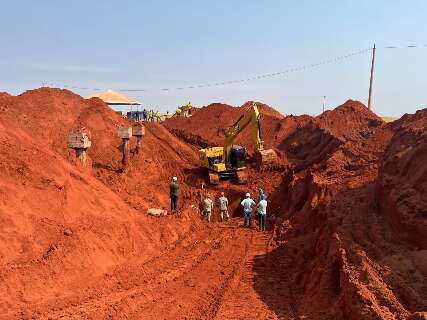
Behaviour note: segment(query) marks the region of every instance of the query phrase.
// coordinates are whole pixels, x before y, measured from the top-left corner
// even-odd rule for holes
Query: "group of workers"
[[[188,104],[181,107],[179,107],[176,109],[175,116],[180,117],[187,117],[185,118],[191,117],[192,109],[193,107],[191,103],[192,102],[188,102]]]
[[[140,120],[152,122],[156,121],[160,123],[162,116],[160,112],[160,111],[149,110],[143,109],[142,114],[142,119]]]
[[[193,106],[190,101],[188,104],[181,107],[178,107],[174,115],[171,115],[168,110],[164,115],[159,111],[155,111],[152,109],[149,110],[145,108],[141,111],[131,111],[127,113],[127,117],[137,121],[157,122],[161,122],[162,120],[170,118],[171,116],[184,117],[190,117]]]
[[[244,227],[250,228],[252,225],[253,208],[257,208],[259,223],[259,228],[261,232],[266,230],[267,200],[263,189],[259,188],[258,204],[251,197],[250,193],[246,193],[244,198],[240,203],[243,208],[244,214]],[[201,207],[202,205],[201,213],[202,219],[207,219],[208,223],[211,223],[214,205],[211,195],[207,193],[202,200]],[[179,186],[177,177],[173,177],[170,186],[170,191],[171,211],[177,210],[178,206]],[[224,192],[221,192],[220,196],[217,200],[220,214],[221,221],[228,220],[230,217],[228,210],[229,202]]]

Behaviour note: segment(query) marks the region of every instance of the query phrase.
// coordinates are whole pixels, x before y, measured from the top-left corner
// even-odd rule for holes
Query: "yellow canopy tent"
[[[131,99],[117,92],[110,90],[106,90],[108,91],[101,92],[84,98],[88,99],[96,97],[99,98],[109,105],[141,105],[141,103],[137,101]]]
[[[116,110],[121,108],[119,106],[130,106],[130,112],[126,112],[126,118],[139,121],[142,117],[142,112],[138,111],[138,107],[142,105],[141,103],[135,100],[129,98],[117,92],[110,90],[106,90],[108,91],[101,92],[84,98],[88,99],[96,97],[100,99],[110,106],[116,106],[116,108],[113,108],[116,112],[122,115],[122,110]],[[132,111],[132,106],[136,106],[136,111]]]

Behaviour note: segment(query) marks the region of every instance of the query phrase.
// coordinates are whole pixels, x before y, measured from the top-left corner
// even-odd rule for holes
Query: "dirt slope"
[[[120,141],[116,136],[117,125],[126,123],[99,100],[86,100],[67,91],[40,89],[15,97],[3,94],[0,98],[0,206],[2,233],[0,237],[1,285],[2,300],[0,304],[0,315],[7,319],[24,317],[29,305],[43,304],[71,295],[78,295],[97,283],[108,272],[132,258],[140,264],[158,254],[176,241],[191,228],[184,218],[178,221],[167,217],[162,225],[158,225],[158,220],[145,215],[146,208],[152,205],[156,207],[167,207],[167,185],[172,174],[183,176],[183,170],[195,160],[192,149],[178,141],[163,128],[153,125],[155,134],[148,128],[143,150],[146,156],[136,157],[127,172],[118,174],[121,167],[118,146]],[[83,168],[76,162],[74,153],[66,149],[66,134],[69,129],[85,126],[92,134],[93,146],[89,151],[89,168]],[[174,143],[180,146],[178,151],[171,151]],[[66,229],[71,230],[72,235],[63,234]],[[143,163],[137,169],[133,168],[137,162]],[[183,186],[184,195],[187,189]]]
[[[425,218],[422,213],[426,207],[422,198],[424,175],[422,137],[426,130],[420,111],[416,116],[403,118],[400,127],[396,124],[388,125],[359,102],[349,100],[342,105],[315,118],[303,116],[275,120],[277,129],[273,142],[291,163],[291,167],[280,174],[282,181],[268,191],[270,202],[274,209],[270,211],[276,218],[276,237],[273,243],[274,249],[256,257],[253,269],[268,272],[265,268],[272,262],[281,267],[268,271],[281,274],[276,296],[272,296],[263,285],[253,285],[260,297],[276,315],[317,319],[405,319],[413,312],[425,310],[425,255],[421,233],[425,232]],[[393,182],[387,179],[389,188],[382,189],[385,173],[378,178],[378,170],[380,165],[396,175]],[[410,150],[400,165],[393,160],[387,165],[390,155],[404,149]],[[396,242],[401,236],[405,226],[415,243]],[[406,182],[409,187],[401,189],[398,178],[405,179],[408,170],[412,170],[414,178]],[[268,188],[269,182],[253,172],[253,179]],[[230,107],[220,106],[221,114],[227,113]],[[211,140],[210,134],[206,133],[199,139]],[[395,207],[402,208],[403,203],[409,208],[396,212]],[[189,128],[199,127],[194,118]],[[376,189],[382,190],[379,195],[386,199],[376,197]],[[264,173],[271,178],[278,174]],[[382,165],[383,154],[387,162]],[[189,130],[183,124],[181,130]]]
[[[390,223],[399,233],[402,240],[408,241],[421,250],[427,250],[427,238],[424,236],[427,232],[426,220],[427,215],[427,109],[418,111],[415,115],[406,115],[394,125],[396,132],[386,151],[381,165],[378,189],[381,210],[387,217]],[[425,268],[427,271],[427,264]]]
[[[222,224],[216,211],[211,226],[200,219],[198,208],[202,183],[206,183],[206,173],[198,167],[197,150],[201,145],[222,143],[221,130],[234,123],[249,103],[239,108],[218,104],[198,109],[190,119],[171,119],[164,124],[147,124],[141,153],[132,152],[129,166],[123,170],[116,131],[118,125],[130,125],[98,99],[86,100],[68,91],[43,88],[15,97],[0,93],[0,265],[0,319],[376,319],[407,319],[412,313],[427,311],[426,248],[424,239],[426,218],[425,179],[425,141],[427,113],[425,109],[390,124],[385,123],[359,103],[352,100],[315,118],[307,116],[282,116],[268,106],[262,105],[261,110],[265,140],[286,158],[286,165],[261,169],[249,168],[250,181],[246,187],[227,181],[218,187],[204,186],[215,197],[224,190],[230,200],[230,211],[236,217]],[[254,196],[260,186],[266,190],[269,201],[267,233],[242,228],[240,202],[243,194],[249,190]],[[93,146],[89,151],[89,165],[84,169],[65,145],[67,130],[84,126],[91,133]],[[181,205],[178,214],[156,218],[147,216],[144,211],[151,206],[168,208],[168,184],[172,175],[178,176],[181,186]],[[250,147],[250,130],[237,141]]]
[[[240,107],[234,107],[224,104],[215,103],[199,109],[189,118],[179,118],[175,117],[168,120],[165,123],[166,128],[182,139],[200,147],[204,147],[214,145],[223,145],[224,141],[224,136],[223,132],[237,121],[252,105],[252,100],[244,104]],[[268,148],[273,147],[273,142],[275,138],[275,134],[281,127],[277,124],[284,118],[281,114],[267,105],[257,102],[261,115],[263,138],[266,143]],[[253,151],[253,146],[251,129],[247,128],[236,140],[236,144],[242,144],[247,146],[248,150]]]
[[[364,110],[353,112],[347,104],[332,111],[328,115],[319,117],[298,132],[284,143],[299,141],[299,149],[294,154],[299,173],[291,172],[284,177],[282,191],[272,196],[281,197],[286,206],[283,212],[284,218],[278,235],[279,244],[270,257],[283,262],[283,267],[290,271],[292,276],[284,285],[292,288],[294,305],[298,314],[315,319],[405,319],[413,312],[426,310],[425,253],[420,246],[396,241],[401,237],[402,228],[394,228],[389,222],[393,212],[388,204],[395,205],[396,198],[388,198],[389,195],[399,194],[403,203],[417,204],[419,210],[425,210],[425,203],[404,193],[397,183],[388,185],[389,189],[383,189],[384,173],[378,178],[378,169],[385,153],[386,164],[395,145],[402,146],[402,130],[392,125],[386,125]],[[424,172],[416,163],[423,163],[423,153],[414,154],[414,180],[419,190]],[[348,130],[337,129],[335,119],[347,119],[346,126]],[[409,118],[403,120],[403,127],[411,126]],[[419,126],[425,120],[418,120],[418,132],[426,132]],[[325,150],[324,154],[317,158],[312,156]],[[426,219],[418,214],[418,224]],[[419,233],[412,238],[423,241]],[[375,197],[378,188],[383,198]],[[312,151],[320,143],[323,147]],[[394,178],[399,179],[399,174]]]

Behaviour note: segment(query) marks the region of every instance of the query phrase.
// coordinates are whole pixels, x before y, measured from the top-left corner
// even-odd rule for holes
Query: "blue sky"
[[[97,1],[91,0],[57,1],[21,1],[2,1],[2,18],[0,22],[0,35],[3,43],[0,53],[0,90],[15,94],[41,86],[42,82],[83,87],[107,89],[145,89],[149,91],[127,94],[148,106],[165,111],[190,101],[197,106],[219,101],[238,106],[248,100],[262,101],[275,107],[284,114],[319,114],[322,108],[322,97],[326,95],[327,107],[332,108],[351,98],[367,103],[370,63],[371,57],[369,52],[355,56],[337,63],[287,75],[229,85],[195,89],[163,91],[158,89],[179,87],[247,78],[258,74],[273,73],[306,64],[310,64],[370,47],[375,42],[378,47],[373,102],[375,112],[387,116],[399,116],[427,106],[427,47],[414,49],[381,49],[389,45],[427,45],[427,4],[424,0],[402,1],[295,1],[250,1],[200,1]],[[75,90],[83,96],[93,94],[94,90]]]

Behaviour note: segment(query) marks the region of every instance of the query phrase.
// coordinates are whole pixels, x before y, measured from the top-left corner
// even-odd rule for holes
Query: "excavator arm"
[[[254,102],[249,110],[236,121],[236,123],[226,130],[225,134],[224,157],[225,162],[228,163],[230,159],[231,150],[235,139],[249,124],[251,124],[253,141],[256,151],[261,157],[260,162],[265,162],[264,160],[272,161],[276,158],[274,150],[264,150],[264,142],[262,139],[260,119],[260,114],[257,106]]]

